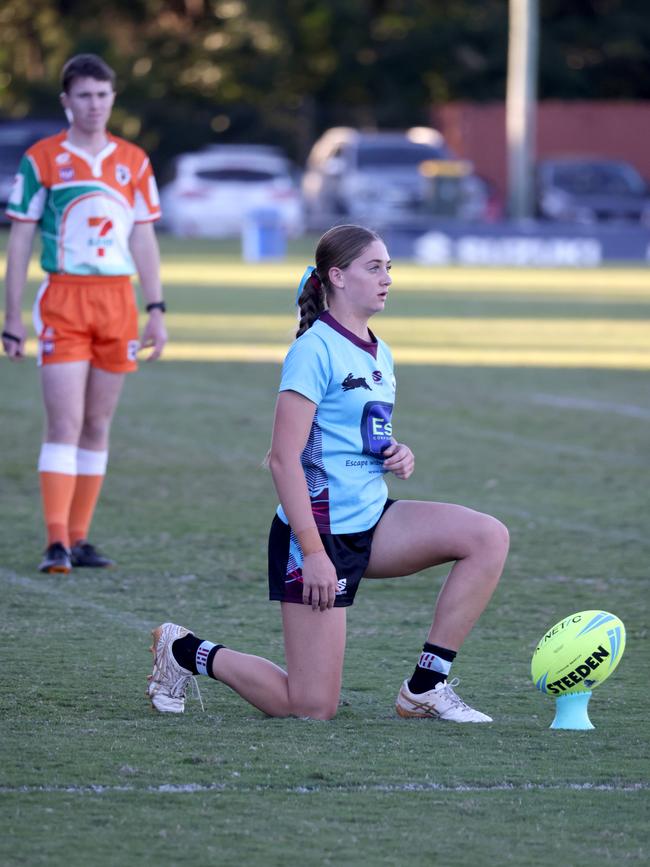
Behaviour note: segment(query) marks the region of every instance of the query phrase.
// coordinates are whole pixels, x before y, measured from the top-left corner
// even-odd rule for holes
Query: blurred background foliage
[[[0,11],[0,114],[6,117],[58,116],[58,82],[61,66],[72,53],[91,51],[101,55],[117,70],[119,97],[112,121],[113,131],[136,140],[150,152],[158,169],[174,154],[213,142],[262,142],[282,145],[295,160],[302,161],[315,137],[332,124],[399,128],[429,122],[430,107],[456,100],[486,102],[505,98],[508,0],[199,0],[114,0],[110,5],[98,0],[5,0]],[[647,0],[541,0],[540,99],[650,99],[650,21]]]

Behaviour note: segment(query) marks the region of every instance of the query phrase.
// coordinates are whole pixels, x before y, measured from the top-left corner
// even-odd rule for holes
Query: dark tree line
[[[57,113],[58,73],[65,58],[79,51],[101,53],[118,72],[121,92],[113,120],[115,131],[142,142],[160,166],[172,154],[213,141],[255,141],[281,144],[300,162],[315,136],[331,124],[401,127],[428,122],[430,106],[452,100],[491,101],[505,98],[508,0],[114,0],[110,5],[96,0],[5,0],[0,12],[0,112],[6,116]],[[541,0],[540,98],[574,99],[650,99],[650,18],[647,0]]]

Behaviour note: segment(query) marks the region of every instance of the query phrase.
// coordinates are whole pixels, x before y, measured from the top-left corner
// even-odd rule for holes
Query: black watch
[[[164,301],[159,301],[157,302],[153,302],[146,305],[146,312],[148,313],[155,309],[157,309],[164,313],[166,312],[166,305]]]

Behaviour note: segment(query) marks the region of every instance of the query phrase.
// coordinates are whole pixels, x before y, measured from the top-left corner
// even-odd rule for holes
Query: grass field
[[[4,865],[450,865],[565,865],[648,864],[648,675],[650,282],[642,269],[606,269],[586,272],[433,270],[395,262],[395,287],[386,312],[372,327],[392,344],[398,365],[397,437],[413,446],[418,466],[411,481],[390,483],[393,496],[457,501],[490,512],[509,524],[513,544],[501,587],[455,663],[461,694],[496,719],[493,725],[466,727],[396,718],[392,704],[421,647],[443,570],[363,587],[351,614],[341,710],[331,723],[267,719],[223,686],[201,678],[205,712],[192,700],[182,718],[154,715],[144,697],[150,629],[169,617],[216,641],[284,661],[278,609],[266,600],[266,533],[276,503],[269,475],[259,466],[268,444],[281,357],[292,335],[294,286],[310,256],[304,244],[280,265],[242,266],[233,247],[163,241],[171,339],[167,359],[130,377],[114,424],[109,474],[92,535],[120,564],[105,574],[40,575],[35,569],[43,543],[35,464],[42,424],[36,365],[0,363],[1,445],[2,728],[0,862]],[[554,704],[532,688],[529,673],[530,654],[544,629],[574,610],[601,608],[617,613],[627,625],[627,651],[616,673],[590,700],[591,732],[551,731]]]

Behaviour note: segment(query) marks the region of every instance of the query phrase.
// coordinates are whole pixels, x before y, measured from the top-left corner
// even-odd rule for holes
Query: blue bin
[[[242,228],[242,256],[245,261],[254,262],[285,257],[287,248],[286,233],[282,224],[280,212],[269,208],[252,211],[245,218]]]

